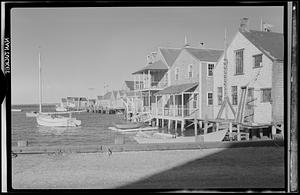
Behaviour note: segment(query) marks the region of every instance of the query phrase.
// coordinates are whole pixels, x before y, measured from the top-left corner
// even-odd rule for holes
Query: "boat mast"
[[[42,92],[41,77],[41,71],[42,73],[41,68],[41,59],[40,48],[39,46],[39,51],[38,55],[39,61],[39,111],[41,114],[42,110]]]
[[[224,63],[223,61],[224,67],[224,101],[226,101],[228,101],[228,97],[227,88],[228,87],[227,82],[228,65],[227,52],[227,29],[225,28],[224,45]],[[225,103],[225,118],[227,121],[228,117],[228,107],[226,103],[226,102]]]

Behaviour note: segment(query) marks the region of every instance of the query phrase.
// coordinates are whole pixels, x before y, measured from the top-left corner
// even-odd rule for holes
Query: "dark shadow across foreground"
[[[254,190],[284,190],[285,186],[284,151],[284,147],[277,145],[274,141],[274,146],[264,147],[249,147],[237,148],[233,142],[232,146],[214,154],[188,162],[182,165],[175,167],[169,169],[140,180],[117,188],[118,189],[130,189],[179,190],[226,190],[231,189]]]

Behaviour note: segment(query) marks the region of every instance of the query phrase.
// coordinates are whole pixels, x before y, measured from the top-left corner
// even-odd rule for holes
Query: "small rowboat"
[[[26,112],[26,117],[36,117],[38,114],[38,112],[34,111],[30,112]]]
[[[114,124],[115,127],[119,129],[134,129],[139,128],[143,126],[143,124],[139,123],[125,123],[123,124]]]
[[[10,109],[14,112],[21,112],[23,110],[19,109]]]

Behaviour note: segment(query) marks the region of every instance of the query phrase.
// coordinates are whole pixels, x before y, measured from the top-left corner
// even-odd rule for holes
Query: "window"
[[[213,105],[213,93],[212,92],[208,92],[208,97],[207,95],[208,99],[208,105]]]
[[[242,49],[235,51],[235,55],[236,69],[236,74],[243,74],[243,50],[245,49]]]
[[[269,88],[264,88],[266,89],[261,89],[261,102],[271,102],[271,89]]]
[[[223,92],[223,88],[222,87],[218,87],[217,89],[218,93],[218,105],[221,105],[222,104]]]
[[[197,108],[197,101],[198,97],[196,96],[199,94],[194,94],[193,99],[193,108]]]
[[[236,100],[238,100],[237,91],[237,86],[232,86],[231,93],[232,91],[232,105],[237,105],[238,101]]]
[[[261,62],[262,64],[262,54],[258,54],[260,55],[255,55],[253,56],[254,60],[254,68],[261,67],[262,66]]]
[[[193,69],[192,71],[193,65],[189,65],[188,74],[188,78],[192,78],[193,76]]]
[[[207,68],[208,76],[213,76],[213,74],[214,64],[208,64]]]
[[[169,81],[168,75],[169,77],[168,73],[168,71],[165,75],[165,86],[167,86]]]
[[[176,68],[175,71],[175,80],[178,80],[179,78],[179,68]]]

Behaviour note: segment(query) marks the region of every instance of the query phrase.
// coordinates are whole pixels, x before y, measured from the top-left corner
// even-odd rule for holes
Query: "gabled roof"
[[[106,92],[108,93],[104,94],[103,99],[107,100],[111,99],[112,92]]]
[[[198,82],[194,83],[188,83],[184,84],[174,85],[167,87],[164,89],[156,93],[155,94],[155,95],[172,94],[179,94],[186,91],[190,90],[198,86]]]
[[[116,99],[118,92],[118,91],[113,91],[113,94]]]
[[[168,66],[171,67],[175,61],[179,54],[181,50],[182,49],[176,48],[159,48],[160,52],[162,55],[162,56],[165,60]]]
[[[217,62],[220,57],[223,53],[223,50],[204,49],[197,48],[185,48],[188,52],[196,58],[201,61],[216,62]]]
[[[125,81],[125,85],[131,90],[134,90],[134,81]]]
[[[126,91],[124,90],[119,90],[120,97],[121,96],[126,95]]]
[[[131,74],[136,74],[148,71],[149,70],[168,70],[168,68],[162,60],[158,60],[158,61],[151,63],[147,64],[145,67],[140,70],[133,73]]]
[[[251,30],[247,31],[240,31],[242,30],[238,31],[243,35],[256,47],[272,60],[283,60],[284,56],[284,37],[282,33],[268,32]]]
[[[87,98],[83,97],[82,98],[81,96],[80,101],[87,101]]]

